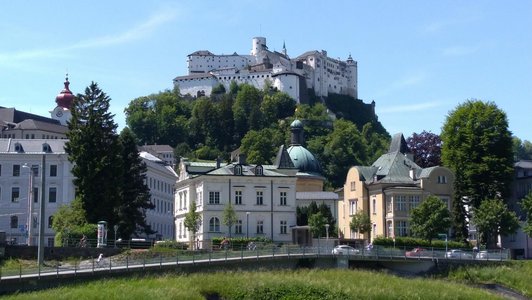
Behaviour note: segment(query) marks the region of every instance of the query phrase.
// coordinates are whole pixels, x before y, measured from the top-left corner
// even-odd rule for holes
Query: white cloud
[[[437,107],[441,105],[441,103],[437,102],[421,102],[423,103],[418,103],[405,105],[391,106],[384,107],[383,109],[378,109],[378,112],[381,113],[385,114],[390,113],[397,113],[402,112],[400,113],[409,112],[415,112],[424,111]]]
[[[153,32],[164,24],[173,20],[176,16],[176,12],[173,10],[164,10],[166,11],[154,15],[144,22],[139,24],[131,29],[115,35],[104,36],[80,41],[72,45],[56,48],[48,48],[28,50],[23,50],[18,52],[8,53],[0,53],[0,63],[7,63],[11,64],[15,61],[21,61],[46,58],[63,58],[71,55],[72,50],[95,48],[100,48],[127,43],[133,41],[142,39],[148,36]]]
[[[372,94],[374,97],[378,98],[386,96],[398,90],[410,87],[415,86],[425,81],[427,77],[427,73],[423,71],[418,71],[418,72],[406,75],[399,79],[390,83],[387,87],[380,88],[378,91]]]

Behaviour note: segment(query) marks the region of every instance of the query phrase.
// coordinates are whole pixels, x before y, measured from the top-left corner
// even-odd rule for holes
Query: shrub
[[[410,237],[395,237],[395,246],[398,247],[414,248],[415,247],[431,247],[444,249],[446,246],[444,240],[433,240],[431,244],[426,240]],[[394,242],[392,238],[387,238],[380,236],[373,240],[373,245],[379,245],[387,247],[394,247]],[[470,248],[469,244],[452,241],[448,241],[447,248]]]

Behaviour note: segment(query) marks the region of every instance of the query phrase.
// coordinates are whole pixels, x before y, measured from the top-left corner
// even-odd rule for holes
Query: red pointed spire
[[[74,94],[70,91],[69,86],[68,74],[67,72],[66,77],[64,84],[64,88],[57,96],[55,101],[58,106],[68,109],[70,109],[74,99]]]

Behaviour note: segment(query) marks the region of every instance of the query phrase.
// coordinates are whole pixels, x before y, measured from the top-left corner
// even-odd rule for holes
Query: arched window
[[[242,166],[240,165],[236,165],[234,169],[235,176],[236,175],[242,175]]]
[[[220,230],[220,222],[218,218],[216,217],[212,217],[209,221],[209,231],[212,232],[219,232]]]
[[[257,166],[256,167],[255,175],[258,176],[262,176],[263,174],[263,166],[259,165]]]
[[[10,228],[18,228],[18,217],[16,216],[11,216],[10,221]]]

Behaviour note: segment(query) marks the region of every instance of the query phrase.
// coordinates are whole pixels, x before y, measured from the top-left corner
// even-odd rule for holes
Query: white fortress
[[[282,53],[275,51],[269,51],[264,37],[255,37],[252,41],[251,55],[242,55],[235,53],[228,55],[216,55],[207,50],[200,50],[188,55],[188,75],[176,77],[173,81],[175,86],[179,87],[181,94],[195,96],[209,96],[213,88],[219,84],[223,84],[227,92],[232,81],[238,84],[249,84],[262,89],[268,81],[270,85],[288,94],[298,103],[306,103],[308,99],[308,90],[313,89],[316,96],[326,98],[330,93],[348,95],[357,99],[357,62],[352,59],[351,54],[346,61],[328,57],[326,51],[308,51],[293,59],[289,58],[284,44]]]

